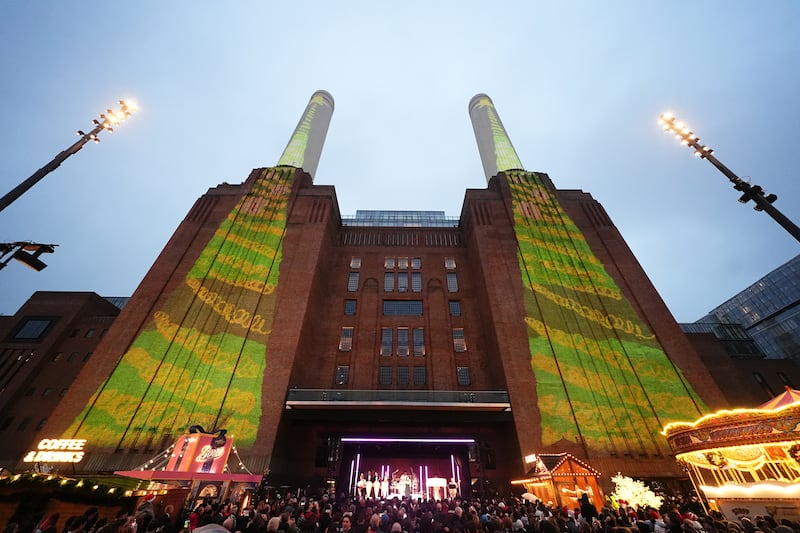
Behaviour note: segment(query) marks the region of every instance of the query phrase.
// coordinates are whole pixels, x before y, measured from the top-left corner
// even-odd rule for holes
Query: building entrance
[[[340,438],[341,468],[337,486],[345,487],[349,494],[369,499],[388,499],[405,497],[441,500],[468,493],[470,485],[470,457],[474,456],[475,440],[468,438],[381,437],[344,437]]]

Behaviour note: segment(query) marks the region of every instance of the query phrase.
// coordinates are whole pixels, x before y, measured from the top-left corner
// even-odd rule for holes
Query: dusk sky
[[[478,92],[490,95],[526,170],[546,172],[558,188],[586,190],[602,203],[678,321],[691,322],[800,252],[800,244],[765,214],[737,202],[739,195],[722,174],[662,131],[656,119],[667,110],[684,120],[731,170],[779,196],[775,206],[800,223],[800,186],[796,172],[800,117],[800,1],[554,2],[275,2],[147,1],[126,3],[91,0],[72,2],[8,0],[0,3],[0,194],[4,194],[76,140],[75,130],[91,130],[91,120],[122,98],[135,99],[140,110],[98,145],[91,143],[0,214],[0,242],[30,241],[58,244],[55,253],[41,257],[49,266],[39,274],[12,260],[0,273],[0,314],[13,314],[36,291],[92,291],[104,296],[130,296],[198,196],[221,182],[241,183],[253,168],[275,165],[313,91],[324,88],[334,96],[336,106],[314,183],[335,186],[342,215],[354,215],[357,209],[439,210],[458,217],[466,189],[486,186],[466,105]]]

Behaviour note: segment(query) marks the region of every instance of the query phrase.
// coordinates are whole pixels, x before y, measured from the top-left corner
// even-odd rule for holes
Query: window
[[[406,327],[397,328],[397,356],[409,356],[409,329]]]
[[[384,272],[384,292],[393,292],[394,288],[394,272]]]
[[[346,385],[349,380],[349,366],[337,366],[336,371],[335,381],[336,385]]]
[[[791,388],[795,388],[792,382],[787,375],[783,372],[777,372],[777,375],[783,384],[788,386]]]
[[[339,344],[339,351],[349,351],[352,349],[352,345],[354,328],[352,327],[342,327],[341,332]]]
[[[389,356],[392,354],[393,342],[393,332],[392,328],[382,328],[382,335],[380,355]]]
[[[357,304],[357,300],[351,299],[347,299],[349,300],[345,300],[344,310],[344,314],[348,316],[353,316],[356,314]]]
[[[384,263],[384,268],[389,269],[394,269],[395,267],[395,259],[392,257],[386,257]]]
[[[471,384],[470,372],[469,367],[457,367],[457,384],[460,386],[467,386]]]
[[[105,328],[101,331],[100,336],[102,339],[106,334],[108,332],[108,328]]]
[[[64,397],[66,394],[68,390],[68,388],[62,388],[59,394],[60,397]]]
[[[446,270],[454,270],[456,267],[455,259],[453,258],[445,258],[444,262]]]
[[[775,393],[766,381],[760,372],[753,372],[752,374],[754,379],[769,396],[770,397],[774,397]]]
[[[398,292],[408,292],[408,273],[404,272],[397,274],[398,280]]]
[[[450,315],[454,317],[458,317],[461,316],[461,310],[460,301],[454,301],[450,300],[449,303]]]
[[[361,258],[359,257],[351,257],[350,264],[350,268],[355,269],[359,269],[361,265]]]
[[[413,356],[421,356],[425,355],[424,332],[424,328],[413,328],[412,334],[413,344]]]
[[[41,430],[45,425],[48,419],[46,418],[44,418],[40,420],[36,427],[36,430]]]
[[[408,257],[399,257],[397,261],[397,268],[400,269],[408,269],[409,267],[409,261]]]
[[[76,360],[79,356],[79,353],[77,352],[71,352],[67,359],[68,362],[72,362]]]
[[[458,292],[458,282],[456,273],[452,272],[448,272],[446,276],[448,293]]]
[[[410,379],[409,368],[404,366],[400,367],[397,367],[397,385],[409,385]]]
[[[13,336],[14,340],[36,340],[42,338],[53,321],[49,319],[38,319],[28,318],[21,326]]]
[[[379,370],[379,381],[380,385],[391,385],[392,381],[392,367],[386,366],[381,366]]]
[[[92,352],[89,352],[83,357],[82,362],[88,362],[92,355]]]
[[[85,337],[88,338],[89,338],[94,336],[95,330],[96,329],[90,328],[86,330]]]
[[[411,268],[415,270],[417,270],[421,269],[421,258],[412,258],[411,261]]]
[[[59,352],[55,354],[51,360],[52,362],[56,362],[62,359],[64,354],[62,353],[64,352]]]
[[[426,367],[422,366],[414,366],[414,385],[425,385],[426,379]]]
[[[455,352],[466,352],[467,350],[464,332],[463,328],[453,328],[452,332],[454,349]]]
[[[27,428],[30,423],[31,419],[30,417],[25,417],[20,423],[17,427],[17,431],[23,431]]]
[[[42,396],[48,396],[52,393],[53,389],[49,387],[47,388],[45,388],[42,394]]]
[[[73,329],[70,335],[71,338],[77,337],[80,333],[80,329]]]
[[[411,282],[412,292],[418,292],[416,293],[422,292],[422,272],[411,272]]]
[[[350,272],[348,278],[347,291],[354,292],[358,290],[359,280],[359,272]]]
[[[422,300],[384,300],[383,305],[383,316],[423,316],[423,304]]]

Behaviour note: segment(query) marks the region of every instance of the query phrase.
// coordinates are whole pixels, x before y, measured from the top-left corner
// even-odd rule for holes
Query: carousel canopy
[[[674,453],[679,454],[692,451],[716,448],[769,444],[800,441],[800,391],[786,387],[786,391],[764,404],[755,408],[746,409],[722,410],[716,413],[706,415],[693,422],[672,422],[666,425],[662,431]]]
[[[767,410],[770,409],[779,409],[800,401],[800,390],[792,389],[787,385],[784,392],[776,396],[767,402],[759,406],[757,409]]]

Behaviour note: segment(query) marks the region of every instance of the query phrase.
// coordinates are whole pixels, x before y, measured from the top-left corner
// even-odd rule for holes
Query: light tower
[[[105,113],[99,115],[99,119],[93,119],[94,128],[88,133],[78,130],[79,140],[66,149],[57,154],[53,159],[5,195],[0,200],[0,212],[8,206],[47,175],[58,167],[69,157],[79,151],[88,141],[100,142],[99,134],[104,130],[112,132],[113,128],[129,117],[136,108],[132,101],[120,100],[118,110],[107,109]]]
[[[659,122],[667,133],[674,133],[681,143],[693,149],[695,155],[710,162],[732,182],[733,188],[743,193],[739,199],[740,203],[746,203],[750,200],[754,201],[756,211],[764,211],[770,216],[797,240],[800,241],[800,228],[772,205],[777,199],[777,194],[765,194],[761,186],[748,183],[739,177],[713,156],[713,150],[707,146],[700,144],[700,140],[684,123],[680,122],[670,113],[665,113],[660,116]]]

